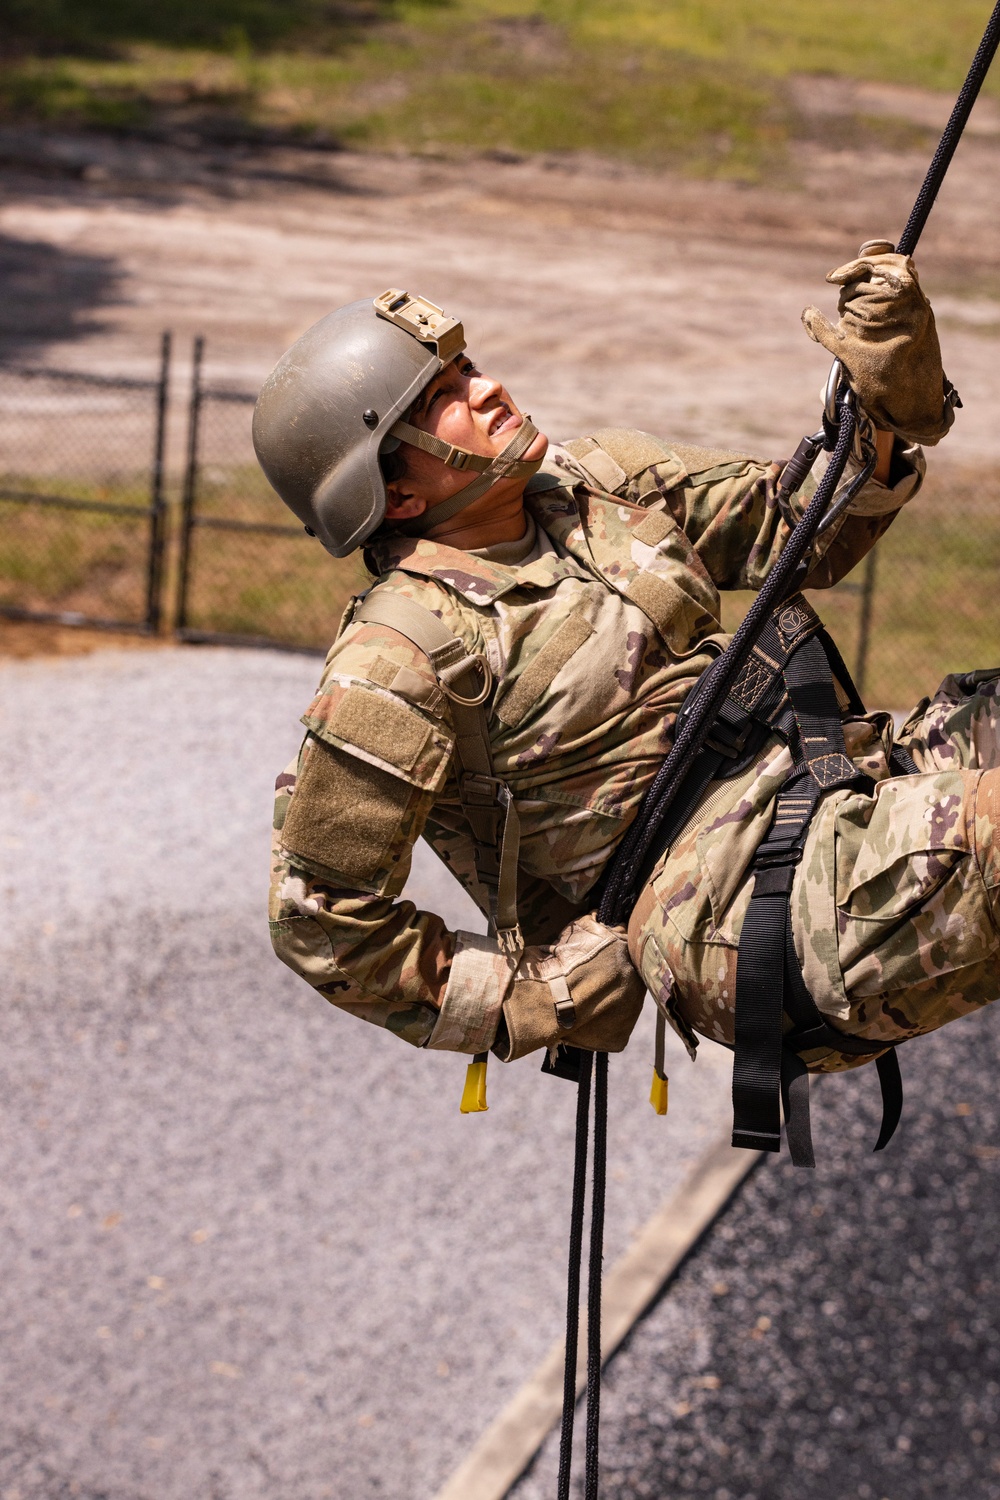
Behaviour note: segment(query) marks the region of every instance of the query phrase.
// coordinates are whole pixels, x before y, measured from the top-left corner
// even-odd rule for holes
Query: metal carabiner
[[[846,373],[843,365],[840,360],[835,358],[832,364],[826,383],[824,398],[824,418],[831,427],[837,427],[839,420],[837,410],[837,400],[842,382],[846,380]]]

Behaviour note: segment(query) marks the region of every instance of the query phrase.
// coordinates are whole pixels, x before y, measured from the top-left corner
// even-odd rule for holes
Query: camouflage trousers
[[[892,776],[887,762],[894,732],[888,715],[876,714],[845,724],[848,752],[876,783],[873,795],[841,790],[827,795],[814,814],[791,897],[794,941],[806,983],[819,1009],[839,1029],[872,1041],[893,1041],[933,1030],[1000,997],[1000,669],[947,678],[932,699],[922,701],[895,738],[918,764],[920,775]],[[744,775],[714,785],[645,888],[629,925],[630,950],[648,986],[690,1045],[693,1032],[732,1044],[738,942],[753,883],[750,865],[773,815],[774,796],[791,767],[791,753],[775,739]],[[817,1072],[860,1065],[840,1053],[818,1052],[804,1059]]]

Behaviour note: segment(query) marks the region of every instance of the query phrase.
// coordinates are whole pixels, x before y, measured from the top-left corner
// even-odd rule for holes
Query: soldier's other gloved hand
[[[589,914],[570,923],[552,947],[529,947],[523,956],[503,1005],[503,1016],[493,1050],[506,1062],[538,1049],[567,1044],[593,1051],[619,1052],[625,1047],[641,1011],[646,986],[629,959],[625,929],[605,927]]]
[[[829,273],[825,280],[841,286],[838,323],[834,326],[816,307],[806,307],[801,318],[809,335],[843,363],[859,401],[876,425],[912,442],[933,446],[947,433],[955,417],[950,385],[944,375],[933,311],[919,284],[917,272],[909,257],[889,252],[888,242],[872,242],[868,252]]]

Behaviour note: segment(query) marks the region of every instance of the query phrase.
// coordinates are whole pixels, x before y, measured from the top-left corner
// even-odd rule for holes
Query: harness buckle
[[[801,861],[803,850],[797,842],[777,841],[773,844],[760,846],[754,864],[756,870],[796,865]]]
[[[506,784],[499,778],[480,773],[467,772],[462,775],[461,786],[462,801],[466,800],[480,807],[487,808],[504,806],[503,792],[507,791]]]
[[[729,725],[723,719],[717,719],[705,742],[708,747],[730,759],[736,759],[745,747],[753,727],[753,722],[749,720],[744,727],[738,730]]]

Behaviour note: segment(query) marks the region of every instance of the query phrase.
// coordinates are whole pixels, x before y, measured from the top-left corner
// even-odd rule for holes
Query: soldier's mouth
[[[516,430],[521,424],[522,418],[519,414],[513,413],[507,405],[503,404],[491,420],[488,429],[488,435],[492,437],[500,433]]]

